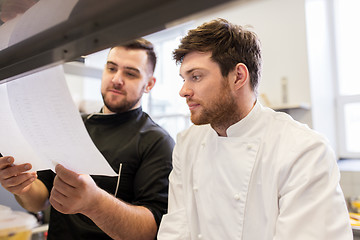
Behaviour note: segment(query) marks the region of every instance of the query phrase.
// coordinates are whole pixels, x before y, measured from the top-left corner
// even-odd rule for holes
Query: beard
[[[142,94],[138,94],[140,95],[136,98],[132,100],[128,100],[126,94],[125,96],[122,100],[118,101],[111,96],[102,94],[102,96],[104,104],[111,112],[116,113],[121,113],[126,112],[132,109],[140,100],[142,96]]]
[[[217,95],[217,97],[206,103],[199,101],[199,103],[203,109],[197,114],[191,114],[191,120],[195,125],[199,125],[210,124],[214,127],[227,127],[239,121],[239,116],[236,102],[233,96],[232,96],[228,82],[224,80],[223,87]]]

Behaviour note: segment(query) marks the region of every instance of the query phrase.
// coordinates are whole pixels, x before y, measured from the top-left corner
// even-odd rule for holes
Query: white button
[[[234,197],[234,199],[238,201],[239,199],[240,201],[241,196],[240,198],[240,194],[235,194]]]
[[[252,150],[252,145],[248,144],[250,145],[247,145],[247,150]]]
[[[204,148],[206,144],[203,142],[202,144],[201,142],[201,147],[203,147]]]
[[[198,239],[202,239],[202,234],[198,234]]]
[[[196,193],[198,191],[198,187],[193,187],[193,189]]]

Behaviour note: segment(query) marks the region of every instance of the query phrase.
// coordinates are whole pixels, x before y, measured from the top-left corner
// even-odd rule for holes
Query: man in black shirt
[[[155,239],[162,215],[166,212],[168,191],[168,175],[171,170],[171,156],[174,142],[167,132],[157,125],[151,119],[141,108],[141,98],[144,92],[149,92],[157,80],[153,77],[156,61],[156,57],[151,43],[143,39],[139,39],[123,46],[117,46],[110,50],[102,78],[101,91],[105,104],[99,113],[83,116],[85,125],[93,141],[115,171],[120,173],[119,177],[97,176],[80,175],[69,170],[60,165],[56,166],[56,174],[49,170],[36,173],[26,172],[32,166],[29,164],[13,165],[14,159],[10,157],[0,157],[0,182],[8,190],[13,193],[20,204],[29,211],[36,212],[44,208],[49,199],[51,207],[48,239]]]

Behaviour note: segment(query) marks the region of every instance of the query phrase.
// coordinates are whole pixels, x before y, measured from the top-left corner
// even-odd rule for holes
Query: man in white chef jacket
[[[170,175],[169,205],[168,214],[163,217],[157,239],[164,240],[180,239],[233,240],[239,239],[246,240],[342,240],[353,239],[347,209],[339,183],[340,176],[335,157],[326,139],[306,126],[295,121],[288,114],[275,112],[271,109],[263,106],[257,100],[257,90],[261,69],[261,52],[259,40],[254,33],[220,18],[206,23],[191,31],[183,38],[179,47],[173,53],[174,59],[181,64],[180,74],[184,81],[180,95],[186,99],[194,125],[179,134],[173,155],[173,169]]]

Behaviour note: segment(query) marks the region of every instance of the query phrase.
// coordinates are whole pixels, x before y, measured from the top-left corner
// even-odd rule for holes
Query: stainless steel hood
[[[65,21],[48,29],[0,51],[0,84],[41,69],[56,65],[73,60],[83,55],[87,55],[130,40],[156,32],[165,28],[166,24],[199,12],[233,1],[234,0],[105,0],[101,1],[97,0],[80,0],[72,10],[70,17]],[[41,15],[35,17],[45,18]]]

